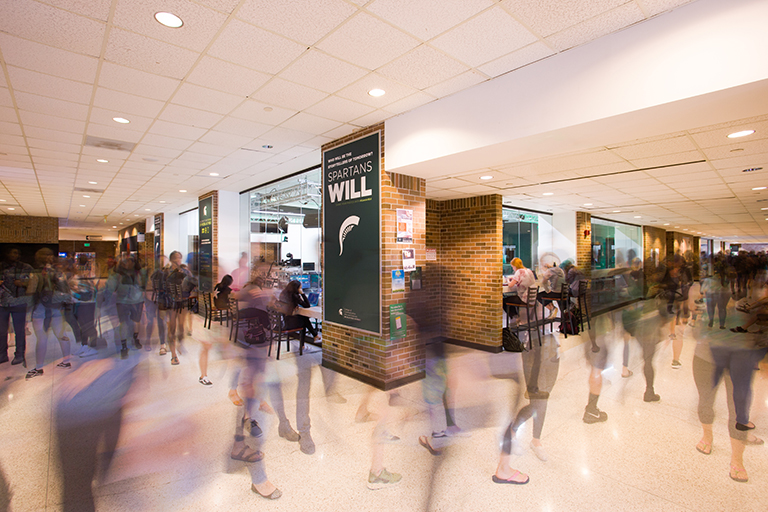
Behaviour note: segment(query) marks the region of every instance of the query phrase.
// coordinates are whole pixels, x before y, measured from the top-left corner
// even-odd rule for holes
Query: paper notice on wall
[[[415,254],[415,249],[406,249],[402,251],[403,257],[403,271],[413,271],[416,269]]]
[[[413,210],[401,209],[396,209],[397,227],[396,239],[397,243],[406,243],[408,244],[413,243]]]
[[[436,249],[432,249],[428,248],[426,250],[426,260],[429,261],[437,261],[437,256]]]
[[[392,270],[392,292],[405,292],[405,274],[403,270]]]

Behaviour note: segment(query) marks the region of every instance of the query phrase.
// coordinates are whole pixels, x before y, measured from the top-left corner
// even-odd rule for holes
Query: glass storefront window
[[[505,206],[502,211],[503,221],[503,273],[506,277],[514,273],[510,263],[515,257],[519,257],[526,267],[538,272],[541,258],[544,254],[551,253],[552,247],[552,215],[514,209]]]
[[[248,253],[251,271],[263,274],[272,285],[281,288],[291,280],[299,280],[314,306],[321,297],[321,200],[321,170],[317,168],[253,190],[248,192],[247,211],[243,213],[249,226]]]
[[[628,267],[630,261],[636,257],[642,258],[642,227],[604,220],[592,217],[592,270]]]

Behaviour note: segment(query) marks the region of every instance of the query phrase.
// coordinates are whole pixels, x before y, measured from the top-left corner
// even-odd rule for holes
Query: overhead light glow
[[[120,117],[114,117],[113,120],[114,121],[121,124],[127,124],[131,122],[128,119]]]
[[[742,130],[744,131],[740,131],[732,133],[727,135],[728,138],[738,138],[747,136],[752,134],[755,133],[755,130]]]
[[[90,181],[87,183],[94,185],[98,184],[98,183],[94,181]]]
[[[594,204],[592,203],[584,203],[583,207],[584,206],[591,206]]]
[[[753,187],[752,190],[755,191],[764,190],[768,187],[763,186],[761,187]]]
[[[544,196],[550,196],[554,194],[555,193],[549,192],[543,193]]]
[[[181,193],[185,193],[188,191],[184,189],[180,189],[179,192]]]
[[[78,205],[81,207],[86,207],[86,205]]]
[[[146,209],[144,210],[146,211],[150,211],[152,210],[148,208]]]
[[[108,160],[104,159],[97,159],[96,161],[100,163],[108,163]]]
[[[621,213],[621,210],[615,210],[611,213]]]
[[[210,176],[219,176],[219,173],[211,172],[213,173],[209,173]]]
[[[384,95],[385,91],[381,89],[376,88],[368,91],[368,94],[373,97],[380,97]]]
[[[161,24],[167,27],[172,28],[179,28],[183,25],[183,21],[177,16],[171,13],[167,12],[157,12],[154,16],[156,20]]]
[[[117,226],[112,226],[112,228],[117,228]]]
[[[639,219],[643,217],[640,216],[634,216],[635,219]]]
[[[493,179],[493,176],[489,175],[485,175],[487,176],[482,176],[481,175],[480,180],[489,180]]]
[[[662,225],[666,226],[669,226],[671,224],[668,223],[666,223]]]
[[[83,195],[84,198],[90,198],[90,196],[88,195]]]
[[[15,208],[13,207],[8,207],[8,210],[15,210]]]
[[[162,204],[166,203],[166,201],[162,200],[160,201],[158,201]]]

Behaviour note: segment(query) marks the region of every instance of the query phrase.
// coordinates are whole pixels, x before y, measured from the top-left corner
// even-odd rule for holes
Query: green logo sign
[[[332,149],[323,153],[323,179],[324,321],[338,324],[376,334],[381,334],[380,197],[380,132],[373,134]]]

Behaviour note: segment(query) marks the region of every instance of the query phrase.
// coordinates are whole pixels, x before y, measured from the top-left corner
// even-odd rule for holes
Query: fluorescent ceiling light
[[[584,206],[591,206],[594,204],[592,203],[584,203],[583,207]]]
[[[211,176],[219,176],[219,173],[212,172],[208,174]]]
[[[384,95],[385,91],[381,89],[375,88],[368,91],[368,94],[373,97],[380,97]]]
[[[671,224],[668,223],[666,223],[662,225],[666,226],[669,226]]]
[[[634,216],[635,219],[639,219],[643,217],[640,216]]]
[[[121,124],[127,124],[131,122],[128,119],[120,117],[114,117],[113,120],[114,121]]]
[[[83,195],[84,198],[90,198],[90,196],[88,195]]]
[[[117,228],[117,226],[112,226],[112,228]]]
[[[108,163],[108,160],[104,159],[97,159],[96,161],[100,163]]]
[[[554,194],[555,193],[549,192],[543,193],[544,196],[550,196]]]
[[[764,190],[768,187],[763,186],[761,187],[753,187],[752,190],[755,191]]]
[[[183,25],[183,21],[177,16],[171,13],[167,12],[157,12],[154,16],[156,20],[163,25],[170,28],[179,28]]]
[[[738,138],[750,135],[756,132],[754,131],[756,130],[745,130],[732,133],[727,135],[728,138]]]
[[[621,210],[615,210],[611,213],[621,213]]]
[[[90,181],[87,183],[95,185],[99,183],[96,182],[94,181]]]
[[[150,211],[152,210],[148,208],[146,209],[144,210],[146,211]]]
[[[188,191],[184,189],[180,189],[179,192],[184,193],[185,193]]]
[[[8,210],[15,210],[15,208],[13,207],[8,207]]]
[[[483,180],[488,180],[493,179],[493,176],[489,175],[485,175],[487,176],[481,176],[480,179]]]

